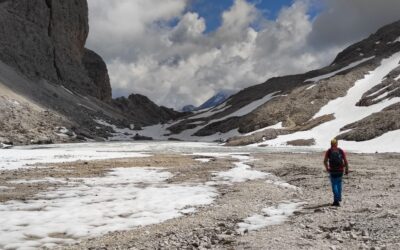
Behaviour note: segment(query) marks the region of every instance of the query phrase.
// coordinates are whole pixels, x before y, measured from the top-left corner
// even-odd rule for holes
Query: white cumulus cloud
[[[212,32],[206,33],[206,22],[198,13],[187,11],[190,1],[184,0],[89,0],[90,16],[90,33],[87,46],[97,51],[106,60],[109,70],[114,96],[128,95],[132,93],[144,94],[157,103],[178,109],[187,104],[199,105],[220,90],[229,90],[238,91],[246,87],[263,82],[273,76],[299,73],[328,64],[343,47],[374,31],[376,27],[396,18],[394,14],[388,17],[383,13],[375,13],[372,8],[364,12],[371,16],[374,24],[371,29],[368,17],[347,18],[340,15],[350,16],[357,12],[357,6],[369,9],[366,3],[374,0],[322,0],[326,8],[314,19],[308,15],[310,7],[317,0],[295,0],[291,6],[282,9],[275,20],[266,20],[256,6],[244,0],[235,0],[233,5],[223,13],[221,27]],[[378,1],[390,9],[400,10],[400,4],[390,5],[400,1],[394,0]],[[351,34],[352,26],[359,31]],[[373,5],[381,11],[385,8]]]

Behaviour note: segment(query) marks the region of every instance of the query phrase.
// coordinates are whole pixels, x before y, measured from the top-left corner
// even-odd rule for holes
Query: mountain
[[[196,110],[198,108],[193,105],[187,105],[185,106],[180,110],[183,112],[192,112]]]
[[[219,92],[206,101],[201,105],[197,107],[196,107],[192,105],[187,105],[182,108],[182,112],[189,112],[202,110],[212,108],[219,105],[224,102],[232,95],[232,91],[221,91]]]
[[[334,61],[329,66],[302,74],[277,77],[272,78],[261,84],[247,88],[237,93],[218,106],[186,117],[173,123],[159,134],[162,139],[166,133],[171,138],[201,141],[228,140],[228,145],[237,145],[254,144],[262,146],[308,145],[314,147],[322,147],[329,146],[330,138],[337,137],[349,148],[365,147],[380,150],[377,145],[390,147],[393,143],[389,138],[400,138],[399,130],[400,126],[400,64],[400,21],[383,27],[367,38],[350,46],[337,55]]]
[[[0,127],[0,142],[6,142],[16,144],[63,142],[88,139],[103,140],[112,135],[114,129],[103,125],[102,121],[114,124],[120,127],[126,127],[132,124],[142,126],[177,118],[181,113],[158,106],[146,98],[141,97],[112,100],[110,81],[106,65],[99,55],[85,47],[86,40],[89,32],[88,17],[88,6],[86,0],[67,1],[55,0],[39,0],[35,1],[17,0],[2,0],[0,4]],[[130,109],[145,110],[149,114],[143,115],[138,111]]]
[[[227,100],[232,94],[231,92],[227,91],[221,91],[209,99],[197,108],[197,110],[201,110],[205,109],[212,108],[219,105]]]

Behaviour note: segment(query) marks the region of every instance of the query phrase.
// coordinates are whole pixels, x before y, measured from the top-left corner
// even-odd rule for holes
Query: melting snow
[[[257,214],[247,218],[242,223],[238,223],[238,227],[239,227],[238,231],[242,233],[246,231],[253,231],[261,229],[269,226],[281,224],[285,222],[290,216],[292,216],[295,211],[299,210],[304,203],[302,202],[295,203],[283,203],[275,207],[268,207],[263,209],[261,215]]]
[[[1,151],[0,160],[0,170],[9,170],[27,167],[30,165],[41,163],[41,164],[52,163],[72,162],[80,160],[95,160],[134,157],[148,157],[149,155],[137,152],[133,152],[130,148],[118,147],[112,147],[113,145],[83,143],[81,144],[70,144],[46,146],[37,147],[33,146],[23,147],[14,147],[11,149]]]
[[[57,244],[74,243],[80,238],[98,236],[115,230],[126,230],[142,226],[161,222],[194,211],[196,206],[211,204],[217,195],[216,191],[213,187],[201,185],[179,185],[165,184],[165,180],[171,177],[170,173],[155,169],[133,168],[122,168],[113,170],[106,177],[77,179],[74,185],[61,188],[57,190],[39,194],[34,200],[26,201],[10,201],[0,204],[0,249],[14,249],[48,247],[52,248]]]

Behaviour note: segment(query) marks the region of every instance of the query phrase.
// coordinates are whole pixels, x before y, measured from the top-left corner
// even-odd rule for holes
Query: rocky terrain
[[[331,207],[331,192],[327,175],[323,170],[321,153],[298,154],[294,153],[256,153],[251,155],[256,160],[250,164],[252,169],[273,174],[263,179],[237,183],[221,183],[217,185],[219,196],[212,205],[200,207],[197,212],[187,214],[182,217],[169,220],[159,224],[139,227],[132,230],[111,232],[103,236],[85,239],[79,243],[72,245],[59,247],[63,249],[394,249],[400,248],[399,199],[398,168],[399,154],[349,154],[350,168],[351,172],[344,180],[344,196],[341,208]],[[1,171],[0,185],[9,188],[0,193],[0,201],[4,202],[15,199],[28,201],[40,192],[47,192],[73,183],[74,178],[93,178],[104,175],[113,168],[151,167],[162,167],[174,175],[168,180],[168,184],[189,183],[202,183],[214,180],[215,172],[228,170],[232,167],[233,159],[216,157],[205,163],[194,159],[203,157],[174,154],[159,154],[151,157],[88,162],[83,161],[59,164],[49,164],[45,167],[22,169],[10,171]],[[296,202],[303,205],[283,222],[262,227],[255,230],[240,230],[239,224],[246,222],[246,218],[259,214],[266,207],[274,207],[289,201]],[[59,181],[34,182],[49,177]],[[52,237],[67,237],[60,235],[53,235]],[[268,219],[270,215],[261,216]]]
[[[278,77],[270,79],[264,83],[247,88],[232,96],[218,108],[211,109],[203,115],[196,114],[172,125],[169,129],[173,134],[179,134],[188,131],[194,136],[200,138],[215,135],[225,139],[229,138],[229,145],[243,145],[273,139],[280,135],[310,130],[319,125],[334,120],[335,116],[327,116],[315,117],[319,110],[333,100],[346,96],[348,92],[355,84],[380,66],[383,59],[391,57],[400,51],[400,21],[379,29],[375,34],[347,48],[336,57],[332,64],[324,68],[308,72],[304,74]],[[337,128],[345,133],[337,134],[341,139],[361,141],[369,140],[378,137],[387,132],[399,129],[397,119],[399,112],[398,103],[385,108],[384,103],[400,96],[400,70],[400,66],[392,68],[381,82],[375,82],[373,87],[367,90],[360,99],[356,100],[358,106],[369,108],[375,105],[384,105],[383,109],[368,116],[359,121]],[[235,113],[267,96],[272,95],[273,97],[254,107],[248,112],[240,115]],[[230,134],[233,130],[237,130],[236,135],[239,137],[224,136],[225,133]],[[282,126],[278,128],[267,128],[280,123]],[[264,131],[256,131],[264,128]],[[254,131],[251,135],[245,135]]]
[[[111,86],[106,64],[100,56],[85,47],[86,40],[89,32],[88,19],[88,6],[86,0],[71,1],[51,0],[41,0],[33,2],[26,0],[6,0],[0,2],[0,88],[9,90],[0,92],[2,103],[0,107],[3,118],[0,130],[3,137],[1,141],[16,144],[25,144],[45,138],[49,142],[59,142],[90,139],[103,140],[108,138],[112,129],[98,124],[93,120],[103,120],[121,127],[128,127],[131,123],[139,126],[148,125],[166,121],[178,117],[179,113],[169,109],[158,106],[145,98],[139,97],[124,99],[112,100]],[[61,137],[56,132],[58,127],[66,127],[74,136]],[[13,101],[16,95],[25,100],[23,104],[16,109],[8,103]],[[39,114],[44,110],[49,115],[43,116]],[[39,113],[30,112],[34,109],[40,109]],[[11,124],[20,124],[15,127]]]

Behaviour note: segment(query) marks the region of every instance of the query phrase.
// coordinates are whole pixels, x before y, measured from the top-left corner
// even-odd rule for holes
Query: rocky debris
[[[300,139],[298,140],[288,141],[287,144],[293,146],[311,146],[315,144],[315,139],[311,139],[303,140],[305,139]]]
[[[97,93],[95,96],[99,99],[103,101],[110,102],[112,98],[112,92],[107,67],[105,63],[101,57],[93,51],[88,49],[84,49],[83,64],[86,69],[90,78],[91,78],[96,87],[95,89]]]
[[[356,58],[369,57],[378,55],[385,57],[392,54],[400,49],[400,42],[395,42],[400,36],[400,20],[391,24],[389,24],[381,28],[375,33],[371,35],[367,38],[361,41],[350,46],[337,55],[332,64],[336,64],[353,60]]]
[[[400,103],[397,103],[386,108],[379,112],[373,114],[361,120],[351,124],[347,125],[341,129],[342,131],[351,130],[341,134],[336,138],[340,139],[354,141],[361,141],[370,140],[379,136],[380,136],[389,131],[392,131],[400,129]]]
[[[63,117],[52,112],[38,108],[35,108],[28,104],[14,99],[11,99],[5,96],[0,96],[0,142],[4,145],[38,144],[47,144],[57,142],[65,142],[74,140],[73,135],[69,136],[67,135],[61,136],[59,132],[58,128],[62,126],[73,126],[73,124],[68,121]]]
[[[263,131],[255,133],[251,135],[245,136],[240,136],[229,138],[226,143],[226,146],[240,146],[252,144],[260,142],[267,140],[270,140],[276,138],[280,135],[288,134],[289,132],[288,130],[278,129],[268,129]]]
[[[310,120],[302,124],[297,125],[293,125],[289,127],[281,129],[267,129],[250,135],[246,135],[233,137],[228,139],[226,145],[229,146],[240,146],[258,143],[268,140],[275,139],[280,135],[284,135],[292,133],[298,131],[305,131],[310,129],[330,120],[334,119],[334,115],[323,115],[325,116],[318,117]],[[298,144],[298,146],[307,146],[314,145],[315,141],[311,138],[310,140],[298,140],[291,142],[287,142],[289,146],[293,144]]]
[[[144,136],[140,135],[137,133],[136,132],[135,136],[131,137],[134,138],[132,139],[138,141],[149,140],[153,140],[153,138],[151,137]]]

